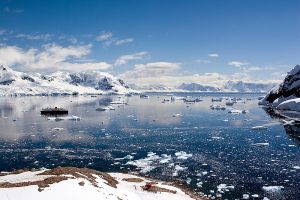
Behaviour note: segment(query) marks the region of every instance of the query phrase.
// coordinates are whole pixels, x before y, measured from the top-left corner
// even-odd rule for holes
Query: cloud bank
[[[23,71],[50,71],[65,70],[69,71],[92,70],[105,70],[111,67],[112,65],[105,62],[71,62],[72,59],[76,59],[83,58],[90,53],[91,45],[71,46],[64,47],[54,44],[47,44],[43,46],[41,50],[32,48],[25,50],[19,47],[15,46],[4,46],[0,47],[0,64],[7,66],[14,66],[15,68],[19,68]]]

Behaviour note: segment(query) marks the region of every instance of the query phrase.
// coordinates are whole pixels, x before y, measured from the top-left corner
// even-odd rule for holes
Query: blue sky
[[[175,80],[204,82],[225,79],[259,80],[263,81],[280,79],[284,73],[299,62],[300,53],[300,0],[194,0],[113,0],[109,1],[93,0],[86,1],[80,0],[0,0],[0,62],[23,71],[40,71],[48,72],[54,69],[61,70],[72,70],[97,69],[110,72],[130,81],[137,79],[144,83],[171,82]]]

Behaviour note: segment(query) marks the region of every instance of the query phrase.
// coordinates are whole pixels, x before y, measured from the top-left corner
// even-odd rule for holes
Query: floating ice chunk
[[[57,128],[53,128],[52,131],[60,131],[64,130],[64,128],[60,128],[56,127]]]
[[[123,158],[125,159],[132,160],[134,157],[135,156],[129,155],[128,155]]]
[[[229,101],[224,104],[228,106],[233,106],[235,102],[231,101]]]
[[[215,140],[221,140],[225,138],[221,137],[213,136],[215,137],[210,137]]]
[[[129,161],[125,164],[128,165],[132,165],[138,167],[140,170],[141,168],[141,173],[146,173],[151,171],[157,167],[152,165],[154,162],[158,162],[161,158],[161,157],[152,152],[148,152],[148,154],[146,158],[132,161]]]
[[[72,115],[73,116],[61,117],[49,117],[46,119],[56,121],[68,120],[79,121],[82,119],[80,117]]]
[[[259,198],[259,195],[258,194],[257,194],[250,195],[254,198]]]
[[[293,168],[299,170],[300,168],[300,166],[293,166]]]
[[[115,108],[111,106],[107,106],[108,109],[111,110],[115,110]]]
[[[250,197],[250,195],[248,194],[243,194],[242,199],[249,199]]]
[[[250,112],[247,110],[242,110],[242,114],[246,114]]]
[[[187,178],[186,183],[189,184],[190,184],[192,179],[191,178]]]
[[[226,107],[219,105],[212,105],[209,107],[213,110],[226,110]]]
[[[53,121],[57,118],[55,117],[49,117],[46,119]]]
[[[266,130],[268,128],[265,126],[256,126],[252,127],[252,130]]]
[[[191,155],[193,154],[187,154],[187,153],[183,151],[178,151],[180,152],[176,152],[175,155],[177,158],[178,159],[185,160],[193,156]]]
[[[97,110],[95,111],[104,111],[109,110],[105,107],[100,107],[95,109]]]
[[[173,172],[173,176],[178,176],[178,172],[180,171],[184,171],[188,168],[186,167],[182,167],[178,165],[175,165],[175,171]]]
[[[270,193],[276,193],[281,191],[284,187],[282,186],[263,186],[262,188],[265,192]]]
[[[228,113],[233,114],[240,114],[244,111],[241,110],[233,109],[231,110],[229,110]]]
[[[159,161],[160,163],[165,164],[163,163],[168,163],[172,160],[172,156],[171,155],[163,154],[162,155],[163,159]]]
[[[117,104],[122,105],[126,105],[128,104],[124,101],[120,100],[116,101],[113,101],[109,103],[112,104]]]
[[[195,185],[200,188],[201,188],[203,184],[203,182],[199,182]]]
[[[224,98],[212,98],[211,100],[212,102],[219,101],[217,102],[222,102],[222,99]]]
[[[98,111],[104,111],[111,110],[115,110],[115,108],[111,106],[107,106],[105,107],[100,107],[95,110]]]
[[[176,114],[174,114],[173,117],[181,117],[183,115],[178,113]]]
[[[234,186],[233,185],[221,184],[217,186],[217,188],[218,192],[222,193],[227,192],[234,189]]]
[[[69,117],[64,118],[66,119],[75,121],[79,121],[82,119],[80,117],[73,115]]]
[[[256,146],[263,147],[269,146],[269,143],[256,143],[252,145]]]

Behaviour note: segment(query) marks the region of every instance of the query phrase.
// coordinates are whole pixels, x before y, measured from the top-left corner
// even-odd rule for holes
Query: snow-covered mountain
[[[135,84],[129,84],[130,88],[140,91],[147,92],[164,92],[175,91],[175,89],[162,84],[153,84],[140,86]]]
[[[48,75],[39,74],[39,73],[34,74],[30,74],[16,71],[10,68],[1,66],[0,69],[0,96],[11,95],[60,95],[83,94],[118,94],[135,93],[136,91],[130,88],[125,84],[123,80],[117,78],[107,73],[96,71],[90,71],[78,73],[61,72],[61,71]]]
[[[228,81],[224,86],[224,91],[241,92],[267,92],[272,88],[276,85],[273,83],[255,83],[251,82],[235,81]]]
[[[235,81],[229,81],[224,84],[218,87],[217,86],[213,86],[205,85],[197,83],[184,83],[176,88],[188,91],[192,91],[211,92],[245,92],[249,93],[258,92],[266,92],[273,88],[275,84],[271,83],[255,83],[251,82]]]
[[[281,108],[290,106],[290,103],[288,106],[285,101],[287,101],[291,103],[295,103],[295,105],[299,102],[298,106],[300,112],[300,100],[296,98],[300,98],[300,65],[296,65],[287,75],[281,84],[278,85],[269,91],[265,98],[260,101],[260,104],[265,105],[278,105],[281,103],[286,106],[278,106],[278,108]],[[290,99],[295,99],[294,101]]]
[[[183,83],[176,88],[189,91],[193,91],[210,92],[216,92],[223,91],[220,88],[212,86],[203,85],[196,83]]]
[[[139,86],[135,84],[130,84],[130,87],[137,90],[145,92],[238,92],[253,93],[257,92],[262,93],[267,92],[277,84],[273,83],[256,83],[252,82],[234,81],[228,81],[223,84],[217,86],[198,83],[193,82],[189,83],[183,83],[180,85],[176,87],[171,87],[161,84],[155,84],[143,86]]]

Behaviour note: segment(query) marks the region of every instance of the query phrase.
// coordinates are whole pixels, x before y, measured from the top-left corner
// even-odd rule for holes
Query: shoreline
[[[190,189],[177,181],[165,181],[149,178],[134,174],[126,173],[115,173],[111,172],[107,173],[87,168],[65,167],[58,167],[51,169],[23,169],[10,172],[0,172],[0,197],[5,200],[10,198],[10,200],[19,198],[18,193],[21,189],[22,198],[25,193],[25,198],[32,199],[44,199],[43,196],[47,195],[47,198],[55,199],[59,196],[68,194],[62,194],[60,190],[66,187],[78,190],[83,190],[84,196],[89,195],[88,191],[94,194],[89,199],[95,199],[106,196],[110,199],[164,199],[167,197],[171,199],[202,200],[207,200],[208,198],[200,195]],[[76,196],[72,198],[74,200],[78,197]],[[148,183],[149,188],[146,188]]]

